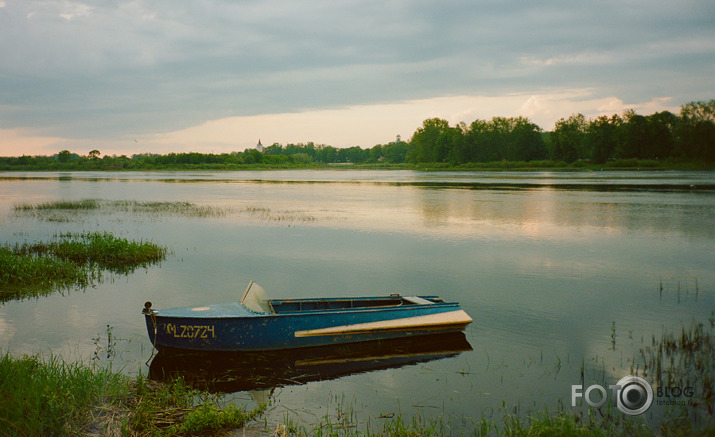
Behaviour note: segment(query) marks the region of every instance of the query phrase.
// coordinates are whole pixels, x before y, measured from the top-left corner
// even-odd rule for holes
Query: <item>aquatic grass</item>
[[[624,417],[620,412],[616,412],[611,408],[605,408],[601,410],[590,410],[586,416],[577,414],[564,410],[536,412],[525,417],[514,414],[504,416],[501,428],[492,421],[492,427],[482,425],[479,432],[473,432],[475,436],[484,436],[499,435],[519,437],[564,436],[602,437],[611,436],[627,436],[631,437],[646,436],[653,436],[654,432],[645,425],[638,418]],[[483,428],[486,432],[481,432]]]
[[[0,301],[25,297],[36,297],[48,294],[58,290],[69,289],[75,287],[83,288],[91,284],[95,276],[89,267],[85,265],[79,265],[70,261],[49,257],[18,253],[6,247],[0,247]]]
[[[691,387],[693,391],[691,410],[688,420],[694,425],[702,425],[715,429],[715,359],[715,335],[712,321],[708,330],[703,323],[692,323],[688,326],[682,326],[679,333],[664,330],[659,338],[653,335],[650,344],[641,348],[631,362],[630,370],[632,374],[639,374],[654,381],[654,385],[667,398],[677,398],[682,401],[682,390],[687,387]],[[669,396],[666,389],[678,387],[677,397],[673,392]],[[679,415],[673,419],[679,422]]]
[[[475,422],[472,429],[457,434],[446,425],[441,417],[429,418],[416,416],[408,420],[401,415],[385,415],[377,418],[384,421],[381,427],[371,429],[369,425],[363,430],[358,428],[356,419],[343,423],[339,417],[332,419],[326,416],[317,424],[311,427],[299,426],[289,417],[284,418],[285,424],[279,424],[275,434],[283,436],[319,437],[328,436],[355,437],[359,436],[376,437],[428,437],[450,435],[482,437],[493,436],[525,437],[560,436],[605,437],[615,435],[642,436],[653,436],[653,432],[638,421],[622,420],[614,415],[606,413],[603,417],[593,413],[586,418],[563,410],[552,412],[546,411],[525,417],[509,412],[499,421],[482,417],[479,421]]]
[[[14,204],[15,214],[23,216],[29,216],[37,218],[44,221],[55,222],[71,222],[89,211],[99,210],[100,206],[100,201],[95,199],[85,199],[81,200],[65,200],[49,201],[36,204],[26,203]]]
[[[48,243],[41,243],[17,245],[13,248],[13,252],[20,255],[35,255],[39,257],[51,256],[63,261],[68,261],[80,265],[93,265],[119,273],[131,272],[138,267],[144,267],[162,260],[166,257],[167,249],[150,242],[134,241],[116,237],[108,232],[93,232],[77,234],[68,233],[59,235],[59,240]]]
[[[77,234],[60,234],[55,240],[48,243],[26,243],[0,247],[0,301],[45,295],[55,291],[76,288],[85,288],[94,284],[102,279],[102,271],[106,270],[118,274],[128,274],[140,267],[147,267],[166,258],[168,249],[154,243],[141,241],[138,242],[116,237],[107,232],[96,232]]]
[[[233,404],[219,408],[220,396],[197,390],[187,385],[182,378],[175,379],[167,384],[146,379],[141,374],[131,383],[130,395],[126,404],[129,410],[127,428],[142,435],[164,436],[191,435],[243,427],[248,422],[265,411],[265,405],[260,405],[250,412]]]
[[[159,215],[164,214],[168,214],[192,217],[217,217],[226,215],[231,211],[227,208],[199,205],[190,202],[176,201],[147,201],[125,200],[119,200],[115,201],[104,201],[102,206],[108,210],[122,212],[153,214]]]
[[[100,202],[96,199],[84,199],[75,201],[69,200],[48,201],[36,204],[24,203],[16,204],[13,208],[17,211],[50,210],[83,210],[98,209],[100,206]]]
[[[308,214],[303,211],[283,211],[273,212],[270,208],[262,207],[257,207],[249,206],[251,207],[246,207],[239,210],[239,214],[245,214],[255,218],[264,219],[262,220],[277,222],[313,222],[318,221],[316,217]]]
[[[152,201],[118,200],[85,199],[76,201],[61,200],[45,202],[36,204],[26,203],[15,204],[14,209],[17,214],[30,215],[42,220],[53,221],[69,221],[70,215],[63,215],[63,213],[82,213],[90,211],[111,214],[121,212],[155,215],[176,215],[192,217],[215,217],[225,215],[231,211],[225,208],[199,205],[190,202],[174,201]]]
[[[272,222],[314,222],[318,218],[303,211],[294,210],[280,211],[273,211],[267,207],[249,206],[241,208],[234,208],[204,205],[182,201],[154,201],[86,199],[78,201],[67,201],[63,200],[36,204],[23,203],[14,205],[14,210],[17,215],[33,217],[44,221],[67,222],[81,219],[83,215],[91,212],[95,214],[110,214],[125,213],[156,218],[160,218],[164,216],[174,216],[200,218],[224,217],[230,214],[244,215],[249,217]]]
[[[407,422],[403,419],[401,415],[397,415],[384,423],[381,435],[400,437],[422,437],[441,436],[446,434],[444,425],[439,417],[431,420],[425,419],[419,416],[413,417],[411,421]]]
[[[81,363],[66,363],[54,356],[45,361],[35,356],[16,358],[7,353],[0,360],[0,435],[36,436],[45,435],[143,435],[160,436],[193,435],[240,427],[264,411],[263,405],[250,412],[233,404],[220,408],[218,396],[188,388],[180,379],[167,384],[145,379],[141,374],[134,379],[102,368],[91,367]]]

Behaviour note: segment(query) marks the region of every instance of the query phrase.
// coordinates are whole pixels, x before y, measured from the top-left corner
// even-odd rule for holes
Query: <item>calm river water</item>
[[[132,374],[148,374],[152,349],[140,310],[147,299],[157,308],[238,300],[250,279],[260,283],[272,297],[290,297],[436,294],[448,300],[457,300],[474,320],[465,333],[468,344],[395,355],[413,357],[370,372],[370,365],[351,375],[348,363],[330,379],[305,383],[298,373],[274,387],[236,387],[228,399],[249,404],[270,398],[269,425],[287,418],[311,424],[339,411],[352,411],[360,422],[379,426],[384,415],[440,417],[453,430],[469,428],[482,417],[497,418],[502,410],[525,412],[571,405],[571,384],[580,384],[582,364],[586,370],[585,383],[614,383],[628,372],[638,349],[663,332],[698,322],[708,323],[715,308],[715,172],[449,172],[309,170],[304,171],[0,173],[0,242],[49,241],[59,232],[108,231],[125,238],[151,240],[172,250],[166,262],[123,276],[108,276],[93,288],[0,305],[0,350],[16,354],[60,355],[63,359],[93,362]],[[92,211],[27,214],[13,209],[16,204],[61,200],[85,199],[188,202],[213,208],[209,215],[153,211],[121,212],[110,207]],[[651,422],[660,413],[654,408],[646,414]],[[382,360],[369,358],[374,367],[382,367]]]

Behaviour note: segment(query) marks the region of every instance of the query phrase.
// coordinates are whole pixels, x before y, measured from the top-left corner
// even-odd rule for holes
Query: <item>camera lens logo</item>
[[[652,387],[649,382],[643,378],[636,376],[630,375],[619,380],[615,387],[617,407],[622,413],[633,416],[642,414],[650,408],[654,398]]]

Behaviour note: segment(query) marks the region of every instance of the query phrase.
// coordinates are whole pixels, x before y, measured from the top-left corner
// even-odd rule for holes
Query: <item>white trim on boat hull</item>
[[[305,337],[364,333],[377,331],[408,330],[416,328],[435,329],[449,327],[462,328],[473,321],[463,310],[458,310],[449,312],[404,318],[382,321],[337,326],[310,330],[296,331],[293,335],[298,338]]]

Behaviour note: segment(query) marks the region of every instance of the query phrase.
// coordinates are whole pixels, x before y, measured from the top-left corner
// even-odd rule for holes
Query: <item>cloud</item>
[[[711,72],[715,69],[714,29],[715,5],[704,1],[605,1],[596,3],[459,1],[455,2],[350,0],[337,2],[324,0],[290,1],[285,0],[209,1],[176,0],[171,2],[96,0],[19,0],[1,2],[0,13],[0,129],[30,128],[36,136],[120,144],[127,138],[177,132],[217,120],[287,114],[316,114],[348,108],[401,106],[405,102],[438,101],[456,96],[481,96],[504,100],[503,105],[512,107],[512,96],[537,96],[520,101],[518,108],[543,122],[560,115],[546,97],[588,88],[590,100],[615,98],[625,102],[648,102],[667,95],[675,106],[692,100],[713,98],[715,87]],[[482,112],[464,105],[465,116]]]
[[[89,16],[94,8],[91,6],[77,2],[73,2],[65,1],[61,3],[62,10],[59,14],[60,17],[68,21],[78,17],[82,17]]]

